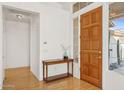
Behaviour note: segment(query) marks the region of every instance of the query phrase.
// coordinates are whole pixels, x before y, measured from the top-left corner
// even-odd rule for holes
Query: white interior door
[[[28,23],[20,22],[10,21],[6,21],[6,40],[7,38],[6,42],[7,40],[6,51],[7,52],[6,59],[7,59],[6,68],[13,68],[20,67],[29,66],[29,25]]]

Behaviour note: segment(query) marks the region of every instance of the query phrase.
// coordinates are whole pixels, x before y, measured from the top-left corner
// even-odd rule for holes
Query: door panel
[[[85,18],[82,20],[82,25],[85,26],[86,26],[90,24],[90,18],[89,20],[90,15],[89,14],[85,14],[83,17]]]
[[[81,64],[88,65],[89,65],[89,54],[86,54],[84,52],[82,58],[84,62]]]
[[[82,40],[83,44],[81,45],[81,49],[86,50],[88,50],[90,47],[90,37],[89,32],[90,34],[89,29],[83,29],[81,35],[82,33]]]
[[[90,54],[90,65],[93,66],[98,67],[99,62],[97,54]]]
[[[90,73],[89,73],[91,77],[98,79],[99,77],[98,72],[98,68],[91,66],[88,68],[90,69]]]
[[[91,49],[97,50],[101,48],[100,42],[101,38],[100,40],[101,36],[99,30],[100,32],[100,28],[98,24],[97,26],[95,26],[91,27],[91,42],[92,40],[91,44],[91,46],[92,44]]]
[[[102,81],[102,7],[98,7],[100,8],[95,9],[80,16],[81,21],[80,26],[81,30],[80,35],[81,33],[80,44],[80,54],[81,52],[80,56],[81,60],[80,66],[81,64],[81,71],[80,76],[82,80],[85,80],[99,87],[101,87]]]
[[[100,11],[101,13],[100,8],[96,8],[98,9],[92,10],[90,13],[91,17],[91,21],[92,25],[94,23],[99,23],[101,20],[101,16]]]

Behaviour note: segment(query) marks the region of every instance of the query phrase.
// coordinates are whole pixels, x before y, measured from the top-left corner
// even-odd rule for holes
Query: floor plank
[[[3,88],[3,90],[95,90],[99,89],[99,88],[91,84],[86,82],[73,77],[70,77],[54,81],[47,83],[43,81],[38,81],[35,76],[31,73],[28,67],[25,67],[21,68],[7,69],[5,72],[5,78]]]

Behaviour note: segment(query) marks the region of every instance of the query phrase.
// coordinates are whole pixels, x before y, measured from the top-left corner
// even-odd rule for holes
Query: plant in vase
[[[66,50],[63,55],[64,60],[65,59],[68,59],[68,55]]]
[[[64,47],[66,46],[62,45],[61,46],[64,52],[63,53],[63,59],[68,59],[68,51],[70,47],[71,46]]]

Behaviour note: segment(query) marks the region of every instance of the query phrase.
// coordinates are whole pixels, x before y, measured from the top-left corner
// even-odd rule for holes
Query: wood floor
[[[22,68],[10,69],[6,70],[5,76],[6,78],[4,81],[3,90],[95,90],[99,89],[99,88],[93,85],[86,82],[73,77],[70,77],[54,81],[47,83],[46,83],[43,81],[38,81],[34,75],[30,72],[28,67],[26,67]]]

